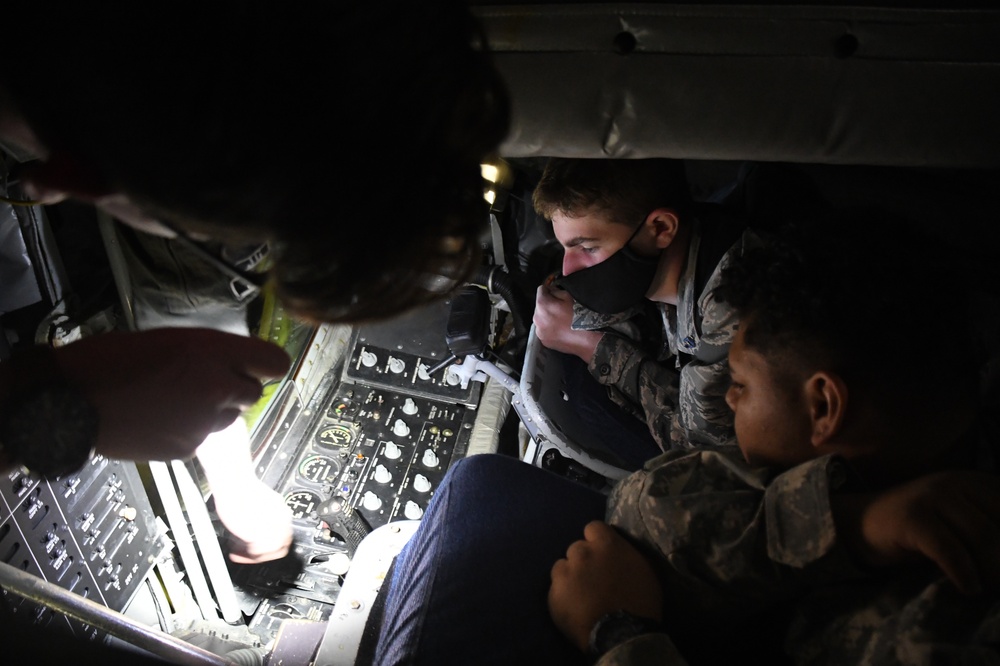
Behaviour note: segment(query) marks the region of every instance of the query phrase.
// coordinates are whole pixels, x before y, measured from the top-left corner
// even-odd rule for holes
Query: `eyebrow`
[[[577,236],[565,243],[563,247],[574,247],[586,242],[590,242],[599,241],[600,239],[593,237],[589,237]]]

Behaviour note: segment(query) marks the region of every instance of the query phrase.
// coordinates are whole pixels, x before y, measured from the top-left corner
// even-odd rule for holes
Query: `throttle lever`
[[[365,519],[341,497],[333,497],[320,504],[317,508],[317,515],[329,527],[331,532],[346,542],[349,556],[353,557],[362,540],[373,530]]]

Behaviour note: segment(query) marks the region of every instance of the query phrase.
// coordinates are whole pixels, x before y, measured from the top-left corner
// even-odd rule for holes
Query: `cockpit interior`
[[[905,216],[968,254],[987,280],[999,280],[1000,229],[994,200],[1000,168],[1000,12],[989,3],[867,0],[854,3],[473,3],[512,99],[513,125],[496,158],[483,166],[484,192],[491,209],[482,226],[482,266],[470,282],[442,300],[383,321],[354,325],[308,325],[288,316],[269,289],[243,290],[239,279],[207,266],[206,274],[224,287],[212,322],[240,321],[249,333],[280,344],[295,361],[287,376],[268,385],[263,399],[246,415],[253,474],[280,497],[293,516],[294,544],[287,557],[259,564],[235,564],[226,557],[231,536],[218,517],[210,483],[197,461],[134,463],[96,456],[79,472],[47,481],[17,469],[0,482],[0,604],[33,630],[67,636],[71,644],[102,645],[179,664],[262,664],[298,666],[368,663],[381,585],[394,556],[410,536],[451,463],[482,452],[508,455],[604,491],[638,465],[604,444],[621,433],[580,428],[564,373],[531,331],[535,289],[559,266],[561,247],[531,205],[531,193],[548,156],[683,159],[694,198],[726,205],[762,225],[778,223],[810,204],[879,206]],[[111,218],[68,202],[42,208],[0,204],[4,256],[0,348],[22,339],[61,345],[91,334],[136,327],[148,276],[138,266],[149,248]],[[171,310],[178,319],[215,307],[193,299]],[[2,195],[16,197],[18,184],[4,177],[14,156],[4,154]],[[163,255],[183,264],[184,248],[159,240]]]

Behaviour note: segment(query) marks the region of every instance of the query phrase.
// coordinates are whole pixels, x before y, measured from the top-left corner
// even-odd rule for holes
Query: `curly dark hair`
[[[854,385],[898,393],[914,383],[945,382],[969,387],[975,380],[975,362],[953,363],[938,358],[942,343],[959,332],[969,331],[967,298],[968,284],[956,254],[912,225],[875,210],[842,210],[791,226],[774,235],[765,237],[762,245],[749,250],[725,269],[714,297],[733,306],[740,315],[746,345],[784,366],[796,365],[837,371]]]
[[[492,61],[479,23],[463,3],[447,0],[412,3],[300,0],[222,0],[204,3],[106,2],[67,6],[42,0],[3,10],[10,25],[18,25],[7,47],[26,56],[0,76],[22,115],[50,148],[68,151],[96,169],[100,178],[159,218],[221,240],[266,239],[272,244],[272,278],[290,310],[306,318],[325,322],[381,318],[435,297],[459,283],[475,266],[488,219],[479,164],[495,152],[508,129],[510,100]]]
[[[554,213],[561,212],[572,217],[583,215],[592,210],[600,211],[612,222],[633,227],[654,209],[664,207],[675,209],[683,216],[692,199],[682,160],[669,159],[612,159],[550,158],[533,193],[533,203],[536,211],[548,220]]]

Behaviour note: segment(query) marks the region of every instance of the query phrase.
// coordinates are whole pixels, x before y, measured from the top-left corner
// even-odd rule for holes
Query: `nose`
[[[568,251],[563,255],[562,266],[562,275],[567,276],[588,266],[576,252]]]

